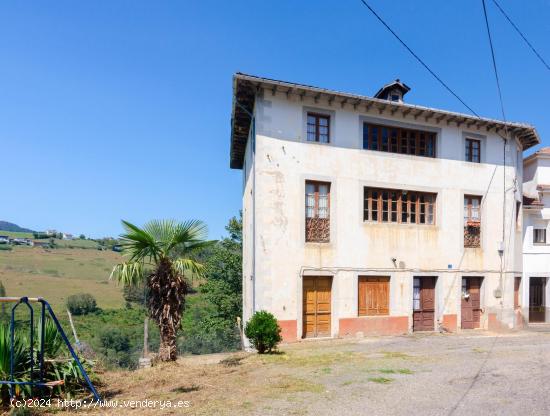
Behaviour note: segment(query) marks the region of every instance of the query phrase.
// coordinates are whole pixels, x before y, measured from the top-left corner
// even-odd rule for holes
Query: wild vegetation
[[[146,285],[120,286],[108,280],[112,267],[123,259],[120,254],[108,249],[104,251],[60,248],[51,251],[35,247],[16,246],[11,253],[0,253],[0,280],[5,284],[7,296],[42,296],[49,300],[68,335],[72,334],[66,310],[68,296],[84,293],[90,293],[98,303],[95,310],[83,315],[73,315],[74,325],[84,353],[98,363],[99,367],[135,369],[143,352],[144,321],[148,314],[147,306],[148,290]],[[195,276],[189,282],[187,295],[176,342],[178,354],[202,354],[237,350],[241,348],[240,334],[236,324],[242,310],[241,292],[242,278],[241,270],[242,258],[242,224],[240,218],[232,218],[226,227],[227,236],[190,254],[193,259],[204,266],[203,276],[199,278]],[[158,351],[160,340],[158,327],[150,323],[148,331],[148,349],[153,352]]]
[[[70,398],[85,391],[85,381],[76,364],[65,348],[65,345],[54,323],[48,317],[44,324],[44,381],[53,383],[51,387],[43,389],[41,395]],[[29,382],[31,378],[31,345],[29,328],[19,324],[14,333],[13,361],[14,381]],[[0,379],[9,381],[11,364],[10,353],[10,340],[11,334],[8,323],[3,318],[0,324]],[[41,336],[41,321],[35,325],[35,335],[32,345],[33,349],[32,358],[35,364],[33,376],[36,381],[40,376],[37,363],[39,359],[38,354]],[[29,385],[18,385],[13,388],[15,396],[21,398],[28,398],[35,397],[38,392]],[[3,406],[9,406],[9,389],[8,385],[1,385],[0,390],[0,398]],[[93,377],[92,362],[82,360],[84,366],[89,375]]]

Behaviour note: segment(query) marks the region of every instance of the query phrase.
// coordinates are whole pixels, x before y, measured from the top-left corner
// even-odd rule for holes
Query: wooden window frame
[[[390,281],[390,277],[386,276],[358,276],[358,316],[390,316],[390,292],[391,288]],[[368,308],[369,302],[368,296],[369,294],[368,286],[385,286],[385,299],[383,303],[378,303],[379,297],[376,298],[377,303],[375,308],[371,309]],[[363,297],[365,301],[364,305],[360,304]],[[361,289],[365,290],[364,296],[362,296]]]
[[[331,196],[330,198],[331,190],[331,183],[329,182],[310,180],[306,180],[305,183],[305,193],[304,191],[305,201],[304,205],[305,211],[304,213],[305,217],[306,227],[305,242],[327,243],[330,242],[330,226]],[[328,227],[328,237],[325,239],[308,239],[308,222],[312,219],[326,220],[324,225]],[[327,210],[326,217],[319,217],[319,211],[320,206],[319,199],[320,192],[319,189],[321,185],[327,185]],[[308,196],[307,189],[308,185],[314,185],[314,196],[313,215],[308,218]]]
[[[533,227],[533,244],[536,245],[546,245],[547,243],[547,237],[546,228],[543,228]],[[544,241],[538,241],[537,236],[537,232],[542,232],[543,238]]]
[[[473,195],[464,195],[464,199],[466,199],[469,201],[464,206],[467,210],[467,221],[477,221],[481,223],[481,212],[482,198],[481,196]],[[479,211],[478,216],[478,220],[474,220],[472,216],[473,199],[474,200],[478,200],[479,202],[478,209]]]
[[[437,193],[433,193],[414,191],[399,189],[389,189],[370,187],[364,187],[363,204],[363,222],[388,223],[422,225],[436,225],[437,199]],[[432,211],[431,211],[432,221],[428,222],[430,206]],[[388,196],[386,201],[384,198],[385,193]],[[432,200],[426,200],[427,197]],[[396,198],[392,198],[395,194]],[[372,214],[376,212],[376,216]],[[423,215],[423,223],[421,220]]]
[[[363,122],[363,149],[381,151],[390,153],[405,154],[426,157],[436,158],[437,133],[430,131],[426,131],[414,129],[404,128],[388,125],[383,125],[367,122]],[[394,143],[392,140],[394,131],[396,133]],[[384,133],[386,133],[387,141],[384,143]],[[427,151],[432,148],[432,155]],[[375,128],[376,134],[372,133]]]
[[[464,205],[463,209],[465,214],[464,219],[464,248],[477,248],[481,247],[481,234],[482,212],[482,204],[483,200],[481,196],[475,195],[464,195]],[[475,220],[472,214],[473,210],[473,201],[475,200],[479,201],[477,209],[478,209],[478,218]]]
[[[328,144],[331,143],[331,136],[330,132],[331,128],[330,119],[330,115],[320,113],[310,112],[306,112],[306,141],[324,144]],[[327,119],[327,141],[325,142],[320,141],[320,127],[321,127],[320,123],[320,119]],[[315,131],[314,132],[315,137],[314,140],[309,140],[309,134],[308,129],[309,125],[314,126]],[[309,123],[309,117],[315,118],[315,123],[313,124]]]
[[[481,139],[467,138],[465,140],[465,160],[469,162],[476,163],[481,163]],[[474,148],[474,144],[477,143],[478,149],[478,153],[477,160],[474,160],[473,150]]]

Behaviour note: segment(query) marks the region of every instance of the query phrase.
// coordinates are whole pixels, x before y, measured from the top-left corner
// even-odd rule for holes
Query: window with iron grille
[[[535,228],[533,231],[533,243],[536,244],[546,244],[546,229],[541,229]]]
[[[330,143],[330,116],[321,114],[311,113],[307,113],[307,140],[322,143]]]
[[[306,181],[305,192],[306,240],[306,242],[320,242],[325,243],[330,241],[330,183],[324,182]]]
[[[481,196],[464,195],[464,247],[480,247],[480,242],[481,216],[480,218],[481,210]]]
[[[408,224],[426,224],[431,225],[435,224],[436,200],[437,194],[422,192],[403,190],[364,187],[364,221],[382,222]]]
[[[363,147],[364,149],[395,153],[414,155],[429,157],[435,157],[436,133],[395,127],[364,123],[363,126]]]
[[[481,141],[479,140],[467,138],[465,141],[465,160],[471,162],[480,163],[481,149]]]
[[[358,316],[370,316],[389,315],[390,277],[385,277],[360,276],[358,284]]]

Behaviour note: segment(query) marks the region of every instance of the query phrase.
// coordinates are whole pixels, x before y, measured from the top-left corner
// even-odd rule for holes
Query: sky
[[[134,1],[108,0],[86,1],[4,1],[0,3],[0,219],[36,230],[52,229],[95,237],[120,235],[122,218],[139,225],[156,218],[201,219],[209,225],[210,238],[220,238],[230,217],[238,215],[242,199],[241,171],[229,169],[229,141],[233,74],[238,71],[256,75],[371,96],[385,83],[399,78],[413,89],[406,97],[408,103],[462,112],[468,111],[433,79],[357,0],[325,1]],[[368,1],[425,62],[481,116],[501,118],[481,2],[476,0]],[[544,145],[550,143],[550,73],[527,47],[491,1],[487,0],[507,119],[535,124]],[[497,0],[549,63],[550,59],[550,0]]]

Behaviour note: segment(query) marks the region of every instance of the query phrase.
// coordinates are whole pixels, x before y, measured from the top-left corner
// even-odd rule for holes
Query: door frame
[[[548,299],[547,293],[548,287],[548,278],[543,276],[530,276],[528,279],[528,288],[529,286],[527,301],[527,307],[529,312],[528,323],[542,323],[547,322],[546,315],[546,311]],[[543,308],[543,319],[541,320],[532,321],[531,307],[531,285],[532,279],[540,279],[542,282],[542,303],[541,307]]]
[[[298,307],[299,311],[298,328],[299,339],[304,340],[309,340],[333,338],[334,336],[335,312],[334,308],[335,304],[334,300],[335,292],[335,279],[333,274],[326,274],[323,272],[318,272],[314,274],[303,274],[299,280],[299,296]],[[331,290],[330,305],[331,309],[330,316],[331,321],[330,324],[330,334],[327,336],[309,337],[305,337],[304,306],[304,278],[326,278],[330,279],[331,285]]]
[[[438,318],[440,314],[439,305],[440,305],[439,298],[439,276],[429,273],[424,274],[420,273],[421,274],[413,274],[412,276],[410,289],[411,291],[410,318],[410,332],[423,332],[421,331],[414,331],[414,279],[417,278],[421,279],[426,278],[434,278],[434,322],[433,331],[425,331],[428,332],[432,332],[438,330],[437,326]]]

